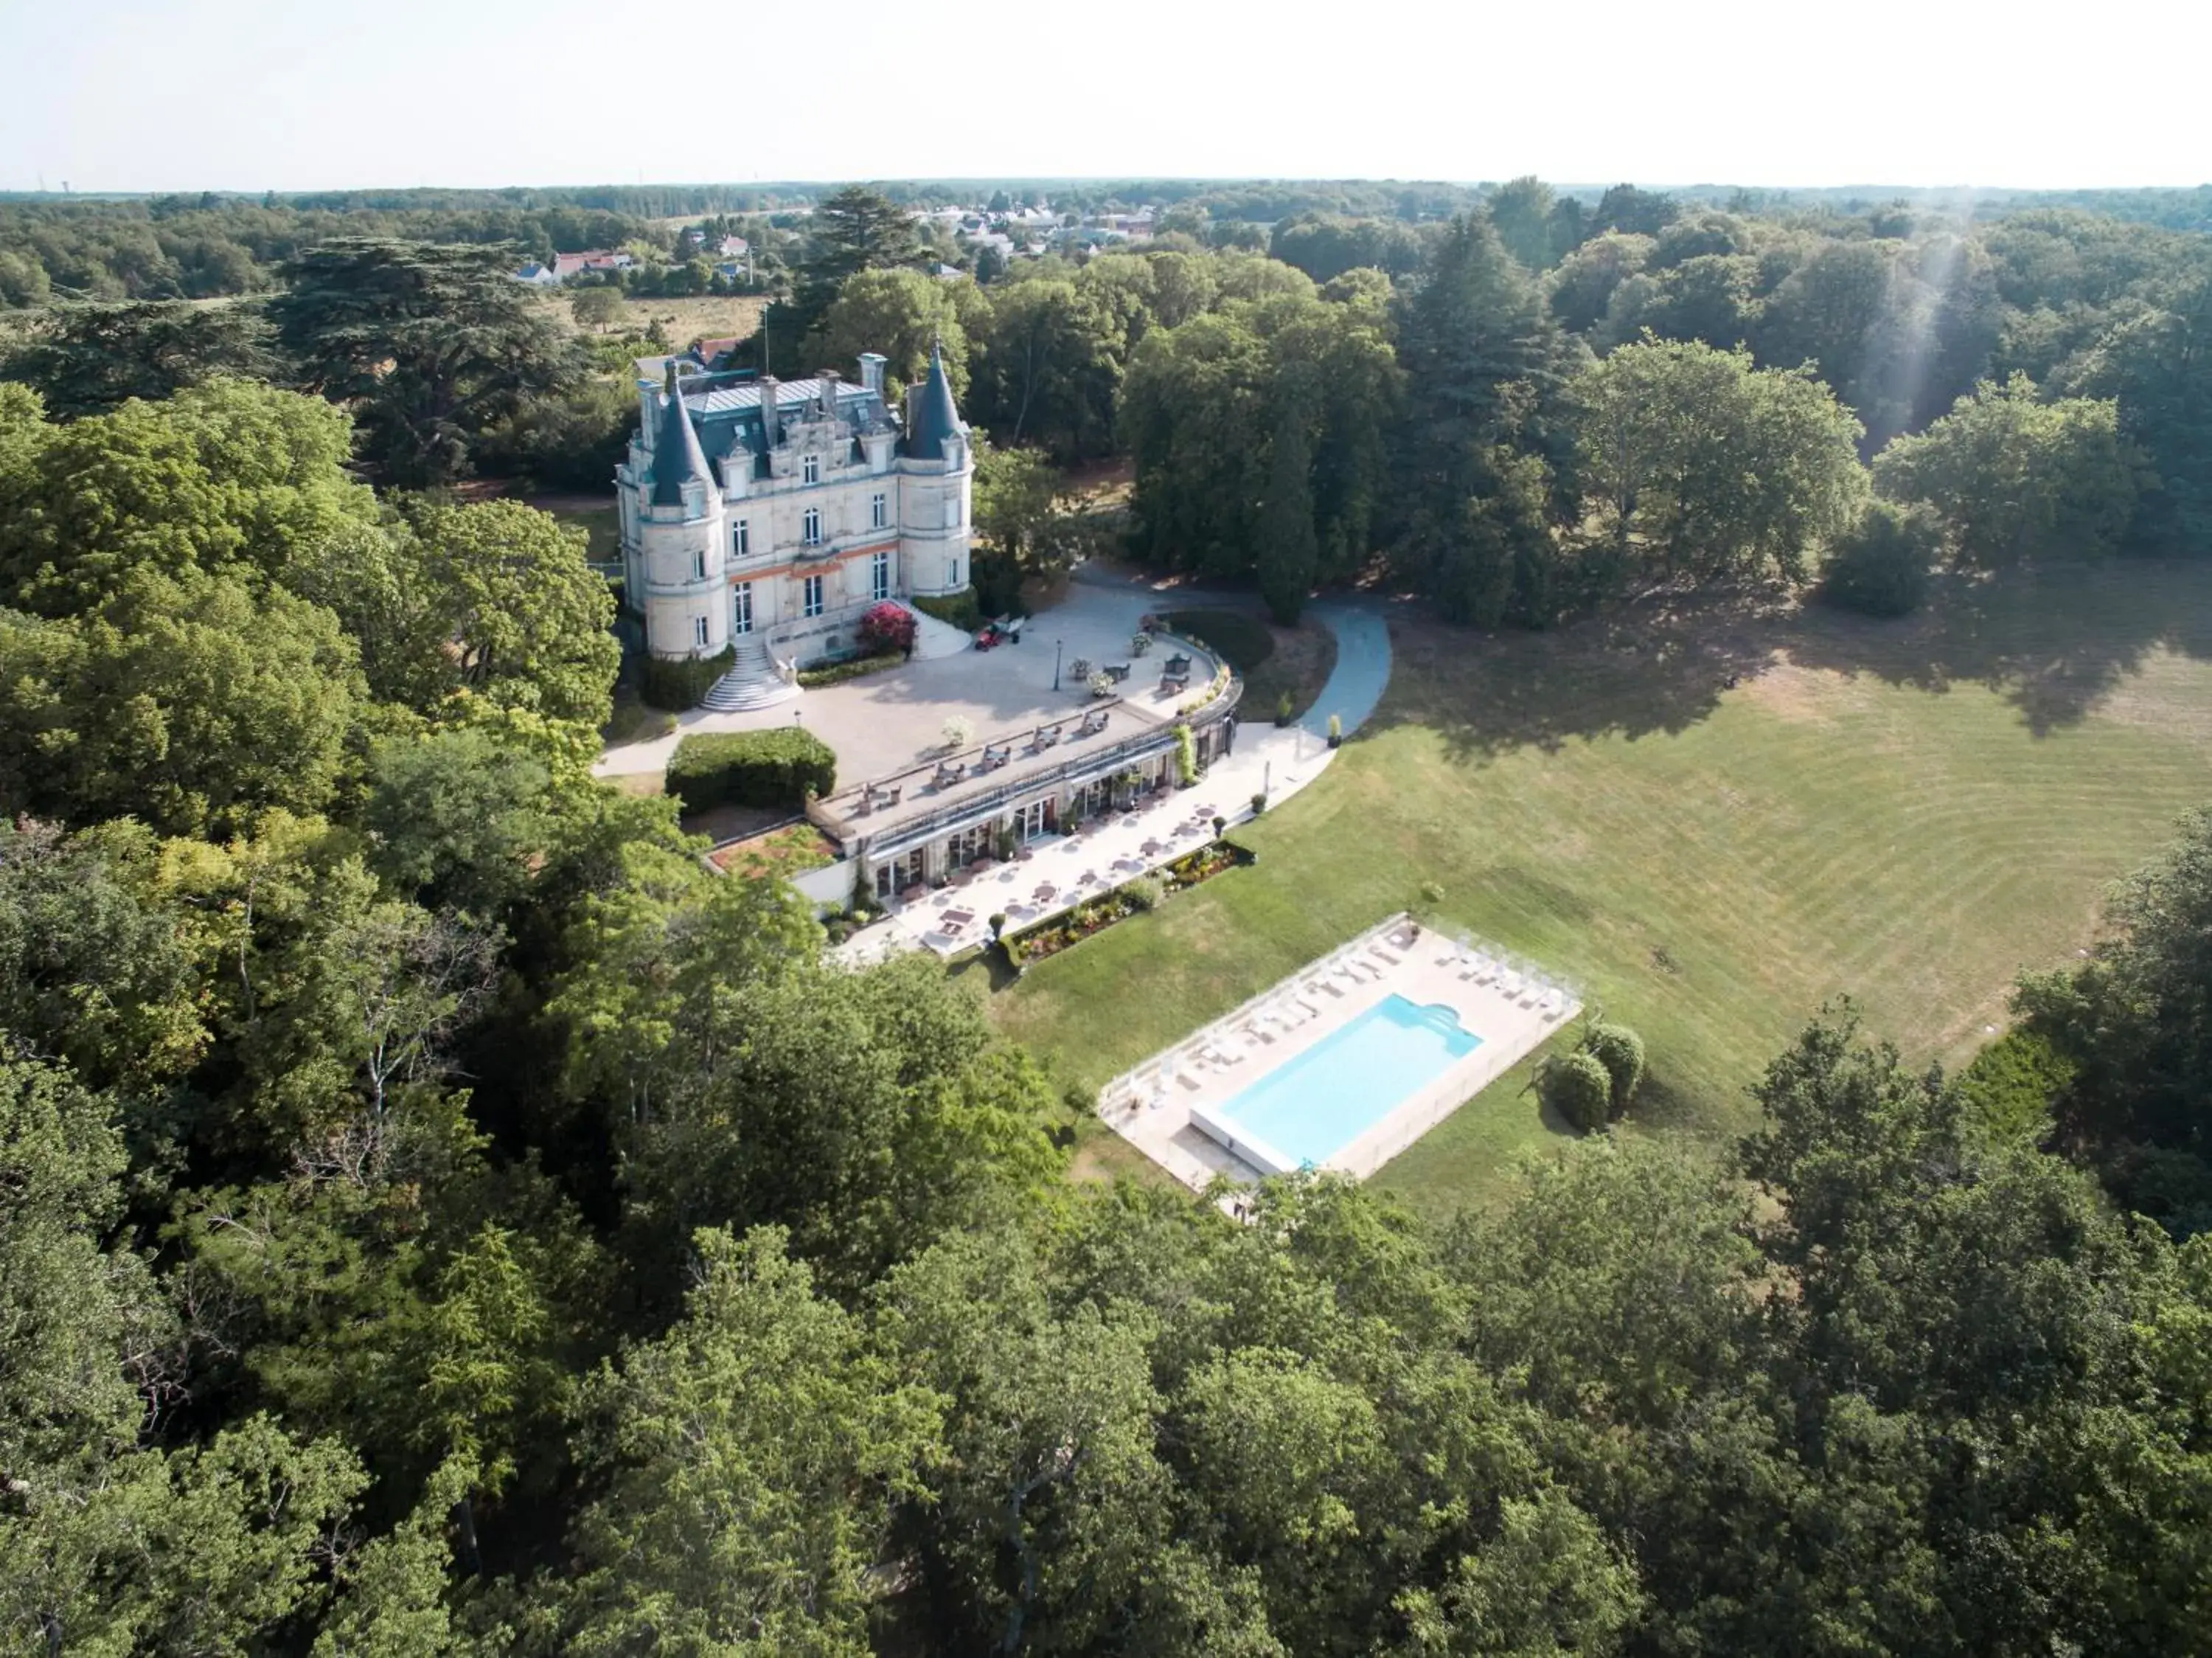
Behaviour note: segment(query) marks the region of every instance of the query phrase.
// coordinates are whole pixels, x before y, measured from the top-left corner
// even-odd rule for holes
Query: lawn
[[[1392,910],[1409,906],[1520,951],[1579,983],[1589,1003],[1643,1032],[1652,1061],[1638,1125],[1712,1136],[1739,1131],[1750,1119],[1745,1087],[1810,1012],[1844,992],[1915,1060],[1962,1061],[2004,1020],[2007,989],[2020,969],[2069,960],[2094,935],[2106,885],[2158,851],[2180,812],[2212,799],[2212,570],[2118,564],[1945,589],[1925,613],[1898,624],[1737,605],[1669,612],[1651,606],[1552,635],[1480,636],[1409,622],[1394,626],[1394,682],[1381,712],[1320,781],[1242,833],[1261,860],[1051,960],[992,1000],[998,1023],[1093,1085],[1204,1022]],[[1522,1070],[1492,1087],[1375,1178],[1431,1214],[1486,1199],[1516,1153],[1547,1139]],[[1085,1147],[1086,1167],[1126,1167],[1123,1148],[1098,1140]]]

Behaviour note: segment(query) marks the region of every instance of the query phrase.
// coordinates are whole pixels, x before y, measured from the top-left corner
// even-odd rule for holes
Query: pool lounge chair
[[[1400,965],[1401,958],[1393,954],[1378,944],[1369,945],[1369,954],[1389,966],[1394,966]]]

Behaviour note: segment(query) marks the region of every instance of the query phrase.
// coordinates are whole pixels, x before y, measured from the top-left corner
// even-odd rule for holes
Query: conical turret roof
[[[927,376],[915,405],[913,428],[907,435],[907,453],[917,459],[943,460],[946,440],[964,436],[967,429],[960,418],[939,346],[933,344]]]
[[[653,458],[653,504],[659,507],[680,507],[684,504],[684,486],[696,481],[704,485],[711,483],[708,464],[678,387],[673,363],[668,369],[666,399]]]

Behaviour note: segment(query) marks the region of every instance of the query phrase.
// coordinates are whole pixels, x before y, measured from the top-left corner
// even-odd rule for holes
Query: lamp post
[[[1055,662],[1053,690],[1056,692],[1060,689],[1062,640],[1055,639]]]

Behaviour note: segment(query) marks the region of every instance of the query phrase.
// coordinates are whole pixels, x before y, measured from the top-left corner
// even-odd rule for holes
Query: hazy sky
[[[1395,0],[1322,5],[1200,1],[836,0],[829,4],[586,0],[0,0],[0,188],[295,190],[331,187],[1022,175],[1389,177],[1479,180],[1532,172],[1566,182],[2080,186],[2191,185],[2212,180],[2212,125],[2203,119],[2212,17],[2202,0],[2106,0],[2080,6],[1893,0],[1819,7],[1797,0],[1605,0],[1508,9]]]

